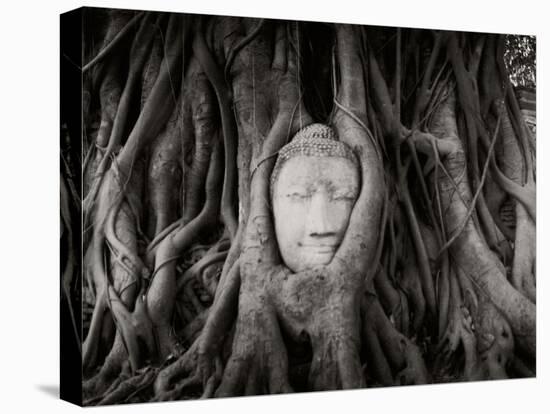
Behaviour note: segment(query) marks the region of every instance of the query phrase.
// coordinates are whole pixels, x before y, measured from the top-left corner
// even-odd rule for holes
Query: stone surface
[[[289,159],[281,166],[272,188],[272,201],[276,236],[282,258],[288,268],[295,272],[330,263],[347,229],[350,215],[359,192],[360,182],[358,167],[348,157],[328,156],[311,156],[297,155]]]

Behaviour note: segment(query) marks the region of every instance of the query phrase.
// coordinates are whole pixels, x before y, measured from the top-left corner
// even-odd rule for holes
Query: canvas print
[[[62,346],[78,360],[74,387],[84,405],[97,405],[534,377],[536,373],[536,138],[536,40],[534,36],[359,25],[111,9],[85,8],[78,10],[74,33],[62,27],[62,84],[77,79],[62,92],[61,141]]]

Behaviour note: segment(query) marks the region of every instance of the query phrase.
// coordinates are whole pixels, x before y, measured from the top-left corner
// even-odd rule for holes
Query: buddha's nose
[[[328,195],[324,191],[319,191],[314,194],[311,199],[309,211],[307,218],[307,231],[310,237],[327,237],[335,235],[334,229],[332,229],[328,210],[329,204]]]

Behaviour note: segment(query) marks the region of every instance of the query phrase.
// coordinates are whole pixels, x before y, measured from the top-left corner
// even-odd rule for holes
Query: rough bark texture
[[[534,375],[536,347],[535,213],[535,149],[504,67],[502,36],[492,35],[143,12],[100,11],[88,16],[99,28],[86,30],[88,61],[84,74],[86,86],[83,205],[84,214],[85,292],[94,308],[83,343],[86,404],[99,404],[221,396],[249,395],[528,376]],[[278,152],[298,130],[314,122],[329,124],[354,152],[360,164],[361,188],[343,240],[330,264],[293,274],[281,260],[274,232],[269,183]],[[62,189],[63,233],[70,250],[75,250],[69,210],[70,182],[64,178]],[[74,255],[67,258],[64,293],[69,296]]]

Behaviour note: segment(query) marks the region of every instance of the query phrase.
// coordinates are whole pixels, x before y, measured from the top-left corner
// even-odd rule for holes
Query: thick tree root
[[[513,262],[511,281],[512,285],[521,292],[534,303],[536,303],[536,282],[535,277],[536,265],[535,260],[536,248],[535,244],[536,240],[535,224],[528,215],[523,205],[517,202],[516,207],[516,233]]]
[[[177,359],[177,360],[161,370],[158,374],[154,385],[155,395],[157,400],[169,400],[176,397],[184,388],[190,384],[199,384],[202,382],[196,371],[198,356],[199,339],[197,339],[186,352]],[[181,378],[185,378],[183,382],[179,384],[175,383]]]
[[[361,306],[362,318],[362,335],[366,345],[367,375],[373,376],[378,383],[384,385],[408,385],[429,383],[430,379],[420,349],[410,340],[395,329],[383,311],[378,299],[372,293],[364,293]]]
[[[154,368],[149,367],[129,378],[121,378],[121,381],[117,383],[116,388],[107,391],[96,405],[108,405],[132,402],[132,398],[139,394],[141,394],[145,392],[147,388],[152,388],[157,372]]]
[[[487,245],[475,227],[473,221],[470,219],[451,247],[452,256],[462,270],[474,283],[498,308],[504,315],[510,324],[517,340],[518,345],[531,355],[535,355],[535,343],[536,329],[534,304],[514,288],[507,280],[501,263]],[[448,179],[441,179],[439,183],[445,215],[445,219],[448,231],[453,233],[465,219],[469,206],[464,204],[454,190],[454,185],[450,184]],[[455,101],[451,94],[437,112],[431,129],[440,139],[453,140],[461,147],[458,138],[454,109]],[[461,173],[465,168],[465,153],[461,150],[447,156],[444,161],[444,165],[457,185],[464,200],[471,202],[472,198],[469,184]]]
[[[175,260],[203,230],[216,222],[219,197],[218,197],[221,179],[221,172],[219,160],[220,148],[217,144],[213,151],[206,186],[207,200],[200,214],[186,226],[174,232],[163,241],[156,254],[155,275],[147,293],[147,305],[159,339],[159,350],[162,360],[174,351],[174,339],[171,333],[171,324],[177,291],[176,270]]]
[[[239,316],[244,311],[248,315],[245,319],[239,318],[236,329],[232,354],[224,370],[221,383],[216,392],[216,397],[225,397],[237,395],[249,395],[287,393],[292,391],[288,379],[288,362],[286,350],[273,309],[260,302],[253,304],[240,305]]]
[[[149,317],[143,295],[140,295],[137,299],[133,312],[130,313],[126,307],[121,301],[113,288],[109,286],[109,293],[111,304],[111,310],[119,331],[123,338],[132,370],[135,371],[142,366],[146,358],[157,355],[157,346],[152,323]]]
[[[187,16],[112,12],[101,51],[90,63],[84,117],[89,131],[84,172],[85,278],[96,303],[83,349],[85,405],[91,405],[305,391],[533,376],[536,339],[535,214],[535,156],[501,61],[495,37],[436,32],[432,39],[417,31],[388,31],[344,25],[328,27],[289,22],[201,16],[195,26]],[[277,153],[297,131],[315,121],[331,124],[339,140],[351,147],[360,163],[361,188],[343,240],[329,264],[293,274],[282,262],[274,231],[269,184]],[[331,86],[329,70],[312,70],[314,80],[303,77],[320,59],[309,56],[316,48],[310,33],[325,35],[334,37]],[[67,296],[74,263],[68,260],[63,288]],[[70,216],[62,215],[64,237],[71,237]],[[115,45],[129,45],[128,53],[112,54]],[[132,108],[142,92],[139,113]]]
[[[181,101],[183,99],[180,95],[180,100],[173,113],[164,130],[159,136],[152,150],[151,158],[149,165],[148,189],[150,209],[148,234],[156,236],[175,220],[179,205],[179,192],[174,190],[181,186],[182,174],[180,166],[181,148],[180,142],[181,138],[180,124],[182,116]]]
[[[441,333],[437,351],[437,358],[435,364],[437,376],[445,380],[459,376],[465,380],[476,380],[480,379],[478,369],[478,357],[476,347],[477,343],[476,336],[473,331],[474,325],[472,317],[468,309],[464,304],[456,274],[453,270],[450,274],[450,299],[449,306],[448,323],[445,331]],[[463,366],[458,367],[454,366],[456,364],[457,354],[464,358]]]
[[[112,384],[120,375],[124,371],[129,371],[130,367],[127,359],[127,355],[121,334],[117,333],[112,347],[99,372],[90,378],[84,381],[83,386],[83,399],[86,400],[103,395]]]
[[[182,392],[184,388],[191,384],[195,385],[198,383],[204,385],[204,394],[213,394],[221,379],[220,367],[213,362],[218,361],[224,340],[235,318],[237,309],[237,301],[240,283],[238,260],[230,271],[222,288],[217,291],[215,300],[208,313],[208,317],[199,337],[193,343],[188,351],[174,363],[161,371],[155,385],[156,393],[159,398],[166,399],[174,398]],[[177,378],[188,378],[184,382],[177,384],[175,382]]]

